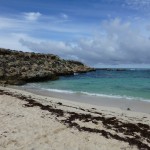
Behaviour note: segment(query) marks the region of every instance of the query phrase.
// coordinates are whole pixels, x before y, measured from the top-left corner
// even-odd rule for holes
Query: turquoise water
[[[102,70],[96,70],[98,71],[75,75],[64,77],[60,77],[60,79],[55,81],[51,81],[38,83],[32,83],[28,84],[28,86],[32,86],[38,88],[45,89],[51,91],[59,92],[72,93],[78,93],[91,95],[100,96],[107,96],[111,97],[132,99],[141,100],[145,100],[150,101],[150,70],[134,70],[118,71],[114,70],[110,71]]]

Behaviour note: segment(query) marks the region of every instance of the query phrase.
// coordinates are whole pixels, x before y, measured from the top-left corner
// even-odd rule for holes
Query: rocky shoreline
[[[29,82],[35,82],[49,80],[55,80],[59,78],[59,76],[64,75],[72,75],[75,73],[83,73],[96,70],[93,68],[91,68],[80,62],[71,60],[65,60],[55,55],[51,54],[43,54],[31,52],[25,52],[7,49],[0,48],[0,84],[3,85],[7,84],[14,85],[21,85],[25,84]]]

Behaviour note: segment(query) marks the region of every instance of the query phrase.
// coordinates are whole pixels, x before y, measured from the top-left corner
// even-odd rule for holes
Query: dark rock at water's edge
[[[36,82],[48,80],[55,80],[59,78],[59,76],[64,75],[72,75],[75,73],[83,73],[91,71],[95,71],[95,69],[91,68],[80,62],[71,60],[65,60],[55,55],[51,54],[44,54],[29,52],[16,51],[14,50],[0,48],[0,84],[21,85],[25,84],[29,82]]]

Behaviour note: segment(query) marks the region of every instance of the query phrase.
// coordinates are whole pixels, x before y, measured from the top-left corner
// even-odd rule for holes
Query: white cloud
[[[103,25],[103,28],[105,32],[103,35],[100,34],[93,38],[89,39],[85,39],[81,41],[79,45],[82,50],[86,50],[86,55],[82,54],[82,58],[83,58],[90,62],[95,64],[99,63],[108,64],[130,64],[149,63],[150,65],[150,42],[149,38],[143,36],[139,31],[132,28],[130,23],[123,23],[118,19],[113,19],[115,20],[105,22]]]
[[[72,49],[69,44],[66,43],[61,41],[54,41],[50,40],[46,41],[42,41],[32,40],[32,41],[22,38],[18,41],[22,44],[22,45],[27,47],[28,48],[33,51],[46,53],[50,53],[59,55],[63,57],[67,56],[66,55],[66,54],[70,54],[72,50]]]
[[[57,17],[50,18],[46,16],[42,15],[42,19],[46,18],[42,23],[41,20],[33,21],[29,20],[35,20],[31,17],[30,19],[21,18],[23,16],[19,15],[15,18],[10,18],[0,17],[0,47],[3,47],[12,49],[34,51],[45,53],[51,53],[56,54],[64,58],[70,59],[74,59],[83,61],[88,64],[97,65],[107,64],[110,65],[115,64],[113,65],[122,64],[150,64],[150,42],[149,37],[145,37],[143,33],[148,32],[148,30],[144,32],[139,29],[137,25],[131,23],[133,22],[123,22],[119,19],[105,21],[101,23],[99,29],[95,32],[96,34],[90,37],[83,38],[79,38],[78,40],[70,42],[66,42],[63,38],[59,41],[48,39],[50,38],[34,37],[31,33],[30,35],[31,31],[35,33],[40,30],[40,31],[44,30],[46,32],[46,36],[52,32],[62,33],[69,34],[73,37],[75,35],[86,33],[90,33],[91,26],[90,28],[86,26],[84,28],[79,25],[73,25],[69,26],[65,24],[56,23]],[[139,22],[140,28],[142,26]]]
[[[68,24],[65,22],[69,20],[63,18],[60,16],[48,16],[42,15],[41,19],[38,19],[38,16],[41,17],[37,14],[37,16],[32,14],[28,13],[26,15],[24,14],[20,14],[9,17],[1,16],[0,14],[0,32],[17,32],[25,33],[30,32],[30,33],[34,31],[35,33],[38,31],[45,32],[46,30],[48,34],[48,32],[52,32],[65,33],[70,34],[75,36],[75,33],[81,34],[83,33],[87,33],[88,29],[88,27],[84,27],[80,25],[75,25],[71,23]]]
[[[122,64],[150,64],[150,42],[149,38],[145,37],[138,31],[132,28],[131,23],[129,22],[125,22],[125,23],[118,19],[113,19],[115,20],[107,21],[103,22],[100,29],[101,29],[97,34],[97,35],[90,38],[84,38],[77,41],[76,42],[68,43],[61,41],[54,41],[36,42],[32,42],[28,40],[22,40],[21,43],[25,46],[29,48],[31,50],[37,50],[43,52],[49,53],[53,53],[65,58],[75,58],[83,61],[89,64],[95,65],[98,64],[119,65]]]
[[[22,28],[20,27],[22,27],[21,24],[23,25],[25,22],[22,21],[24,20],[20,20],[15,18],[8,18],[0,16],[0,30],[4,31],[2,30],[6,29],[10,29],[13,30],[15,28],[20,29],[18,27]]]
[[[42,14],[38,12],[27,12],[23,13],[23,14],[26,20],[33,21],[35,21],[39,19],[39,18]]]
[[[17,50],[26,51],[31,51],[30,49],[24,46],[19,42],[20,38],[22,38],[32,40],[31,38],[24,34],[9,33],[5,34],[4,36],[4,34],[0,36],[0,46],[1,48],[5,48]]]
[[[134,9],[143,9],[141,10],[149,9],[150,7],[150,0],[125,0],[125,4],[128,6],[129,6]]]

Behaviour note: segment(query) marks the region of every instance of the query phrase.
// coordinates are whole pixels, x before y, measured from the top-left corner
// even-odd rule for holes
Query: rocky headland
[[[18,51],[7,49],[0,48],[0,84],[21,85],[30,82],[35,82],[49,80],[53,80],[58,79],[59,76],[64,75],[71,75],[75,73],[82,73],[92,71],[96,70],[93,68],[91,68],[80,62],[71,60],[65,60],[55,55],[51,54],[43,54],[31,52],[26,52]]]

